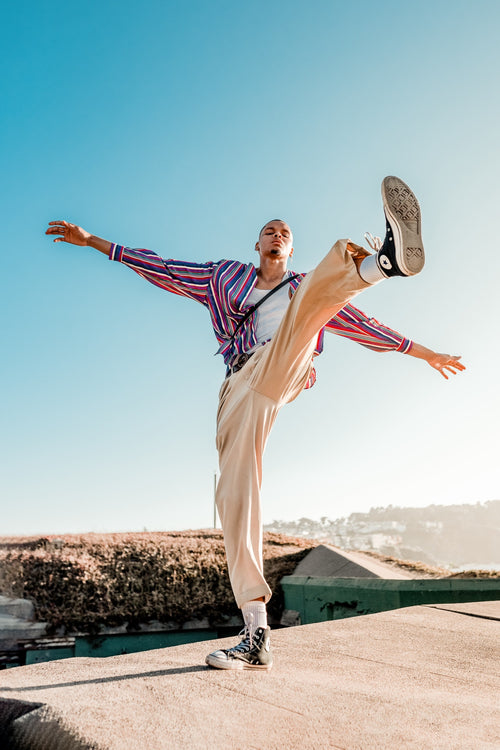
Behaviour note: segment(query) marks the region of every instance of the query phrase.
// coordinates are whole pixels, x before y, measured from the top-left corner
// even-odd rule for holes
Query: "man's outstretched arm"
[[[66,221],[50,221],[46,234],[55,236],[54,242],[64,241],[76,245],[93,247],[108,257],[111,261],[116,261],[128,267],[144,279],[162,289],[194,300],[207,306],[208,290],[216,265],[214,262],[196,263],[171,259],[165,260],[156,253],[145,249],[134,249],[112,243],[89,233],[81,227]]]
[[[454,374],[467,368],[460,362],[461,356],[436,352],[416,342],[412,342],[410,349],[405,353],[407,354],[426,361],[429,365],[438,371],[446,379],[448,379],[446,372]]]
[[[46,235],[57,235],[53,242],[58,242],[62,241],[81,246],[89,246],[94,248],[104,254],[108,256],[111,248],[112,243],[89,233],[81,227],[75,225],[63,220],[58,220],[49,222],[49,227],[46,231]]]
[[[372,350],[382,352],[395,351],[421,359],[425,361],[447,379],[450,372],[455,374],[466,369],[460,361],[461,357],[459,356],[436,352],[405,337],[401,334],[382,324],[373,317],[369,317],[360,310],[349,303],[333,318],[329,322],[326,327],[327,331],[350,339]]]

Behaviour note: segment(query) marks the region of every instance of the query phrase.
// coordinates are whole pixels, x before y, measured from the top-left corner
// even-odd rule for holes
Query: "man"
[[[322,351],[324,330],[345,336],[378,351],[394,350],[425,360],[447,379],[447,373],[465,369],[458,357],[437,353],[409,340],[353,307],[349,300],[371,285],[389,277],[414,275],[422,269],[424,262],[419,203],[409,187],[396,177],[386,177],[381,185],[387,230],[384,242],[371,243],[373,254],[347,240],[339,240],[312,273],[294,275],[286,266],[293,253],[293,237],[289,225],[277,218],[263,226],[255,247],[259,257],[259,266],[226,260],[201,264],[165,259],[148,250],[134,250],[105,241],[66,221],[51,221],[46,233],[57,236],[54,240],[89,246],[126,265],[152,283],[168,291],[191,298],[207,306],[226,366],[226,377],[220,390],[217,417],[217,446],[221,470],[216,499],[224,535],[229,573],[233,591],[245,624],[242,641],[236,647],[207,655],[209,666],[226,669],[270,669],[272,660],[265,605],[272,595],[263,575],[261,506],[262,456],[269,433],[280,408],[315,383],[313,358]]]

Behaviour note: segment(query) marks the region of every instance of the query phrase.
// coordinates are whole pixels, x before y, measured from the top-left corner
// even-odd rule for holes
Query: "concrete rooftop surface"
[[[272,640],[275,662],[271,672],[213,670],[204,665],[205,654],[219,647],[234,645],[235,638],[190,644],[165,649],[105,658],[73,658],[0,671],[0,724],[4,733],[0,746],[9,750],[156,750],[184,748],[231,749],[337,748],[356,750],[417,748],[421,750],[500,749],[500,601],[467,605],[423,606],[273,631]]]

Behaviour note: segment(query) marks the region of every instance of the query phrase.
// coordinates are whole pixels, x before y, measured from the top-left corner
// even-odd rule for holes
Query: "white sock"
[[[362,279],[368,283],[373,284],[377,283],[387,277],[380,271],[376,261],[376,254],[368,256],[362,260],[358,272]]]
[[[260,627],[265,629],[267,626],[267,615],[265,603],[262,601],[253,600],[242,605],[241,609],[246,627],[250,627],[254,630]]]

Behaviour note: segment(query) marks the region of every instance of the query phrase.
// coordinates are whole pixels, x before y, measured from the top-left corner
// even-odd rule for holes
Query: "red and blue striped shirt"
[[[165,290],[195,300],[208,308],[216,338],[219,343],[218,353],[222,354],[226,365],[230,365],[237,355],[249,350],[257,344],[254,316],[250,316],[239,329],[236,336],[232,337],[240,321],[250,306],[248,299],[257,282],[257,273],[254,265],[228,260],[221,260],[217,262],[197,263],[162,258],[150,250],[134,249],[112,244],[109,255],[110,259],[124,264],[148,281]],[[329,321],[319,334],[315,354],[321,354],[325,330],[350,339],[375,351],[396,351],[406,353],[411,349],[412,341],[385,326],[352,305],[347,303],[338,314]],[[295,291],[306,274],[301,275],[289,283]],[[287,275],[292,276],[293,271],[286,271]]]

